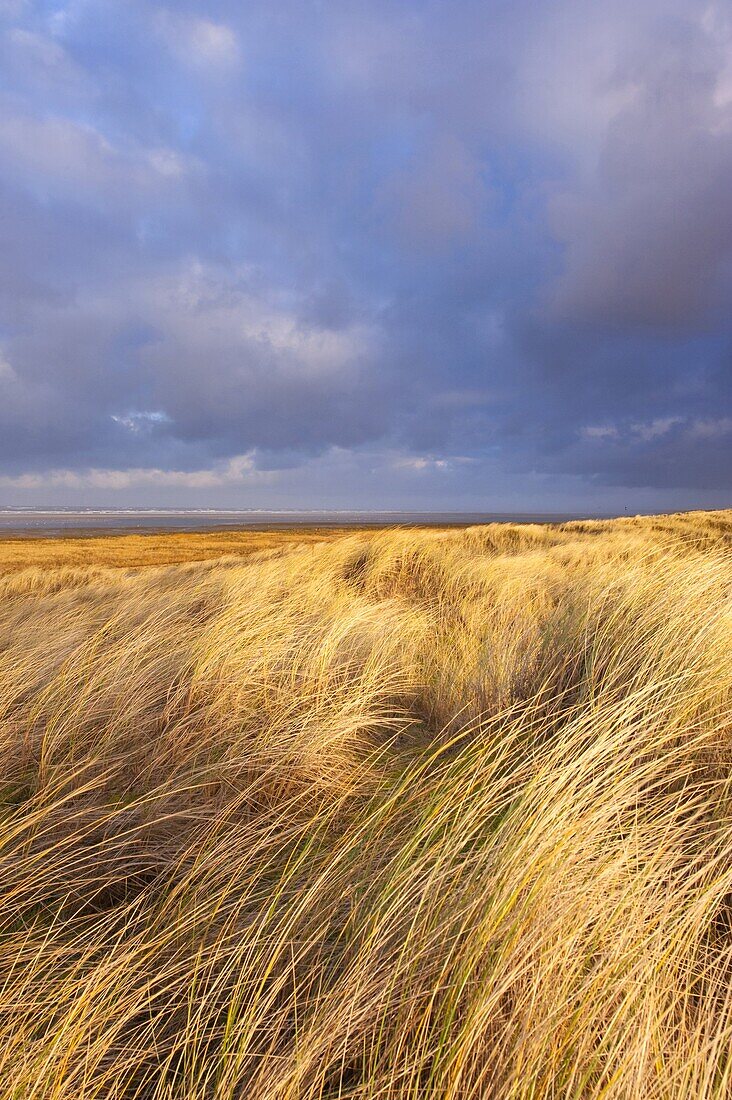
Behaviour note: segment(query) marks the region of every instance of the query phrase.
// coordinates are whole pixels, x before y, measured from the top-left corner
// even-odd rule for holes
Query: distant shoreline
[[[560,523],[583,518],[599,519],[614,518],[610,515],[590,516],[580,513],[519,513],[368,511],[239,511],[142,509],[138,510],[84,509],[73,510],[0,508],[0,538],[91,537],[100,535],[159,534],[170,532],[203,533],[220,530],[272,531],[309,528],[420,527],[454,527],[498,523]]]

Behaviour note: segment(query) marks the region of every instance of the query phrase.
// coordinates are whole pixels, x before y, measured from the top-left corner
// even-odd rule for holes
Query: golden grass
[[[44,569],[85,566],[91,564],[107,567],[137,568],[147,565],[176,564],[214,559],[228,554],[245,555],[267,549],[329,541],[348,533],[346,529],[322,528],[291,528],[276,530],[230,530],[186,533],[175,532],[115,535],[50,537],[0,537],[0,575],[35,567]]]
[[[101,541],[85,559],[0,576],[0,722],[3,802],[0,841],[0,1097],[40,1100],[274,1100],[423,1098],[717,1098],[732,1096],[732,804],[730,800],[732,512],[553,526],[492,526],[452,531],[391,531],[326,540],[205,562],[113,569]]]

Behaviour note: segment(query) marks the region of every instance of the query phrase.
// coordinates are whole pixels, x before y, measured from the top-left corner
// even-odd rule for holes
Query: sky
[[[732,505],[732,4],[723,0],[252,0],[68,0],[0,0],[0,505],[630,512]]]

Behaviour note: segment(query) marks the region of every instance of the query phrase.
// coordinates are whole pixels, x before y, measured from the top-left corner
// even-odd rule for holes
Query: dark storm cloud
[[[9,490],[59,486],[134,489],[135,484],[198,487],[215,496],[248,481],[317,505],[335,486],[378,506],[369,469],[427,500],[463,491],[465,503],[489,503],[488,488],[515,494],[539,476],[545,498],[615,501],[610,487],[659,490],[658,501],[692,501],[695,491],[723,495],[731,488],[732,425],[732,23],[726,3],[656,0],[646,3],[422,2],[265,3],[0,2],[0,476]]]
[[[558,315],[610,327],[651,326],[671,329],[718,320],[729,309],[732,271],[724,269],[732,251],[732,89],[725,84],[725,70],[729,64],[729,43],[721,34],[716,37],[691,20],[659,20],[659,24],[617,71],[618,90],[628,89],[629,102],[609,124],[596,169],[586,185],[561,191],[549,203],[554,231],[566,245],[565,272],[551,291],[551,305]]]

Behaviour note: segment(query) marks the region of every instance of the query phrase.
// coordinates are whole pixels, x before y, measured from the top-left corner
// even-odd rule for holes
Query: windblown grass
[[[113,569],[95,562],[11,573],[0,579],[0,710],[2,810],[0,829],[0,1097],[40,1100],[264,1100],[327,1098],[717,1098],[732,1096],[732,809],[730,782],[732,605],[731,512],[599,523],[374,533],[192,564]]]

